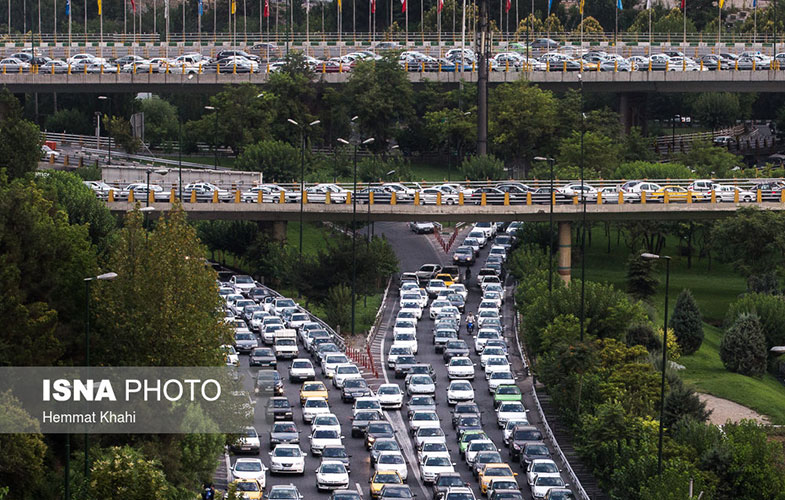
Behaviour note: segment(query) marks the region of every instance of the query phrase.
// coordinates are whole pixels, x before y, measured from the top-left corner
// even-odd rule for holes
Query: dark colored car
[[[361,397],[371,396],[372,392],[365,379],[358,378],[356,379],[349,379],[345,381],[343,386],[341,389],[341,398],[344,403],[348,403],[353,402],[356,398]]]
[[[533,442],[543,442],[543,435],[536,427],[528,425],[516,425],[513,429],[510,439],[510,458],[513,460],[519,460],[524,446],[528,443]]]
[[[391,500],[395,499],[406,500],[413,500],[414,495],[408,485],[394,485],[384,485],[381,490],[379,499],[384,500]]]
[[[261,58],[259,56],[253,55],[241,50],[224,50],[217,53],[215,57],[217,61],[231,57],[237,56],[239,57],[243,57],[252,61],[261,62]]]
[[[473,265],[475,257],[474,252],[472,248],[467,246],[461,246],[456,249],[453,255],[453,262],[457,265]]]
[[[369,411],[360,411],[352,418],[352,429],[351,433],[352,437],[360,437],[364,435],[369,423],[383,420],[383,416],[376,410],[371,410]]]
[[[362,495],[356,490],[334,490],[328,500],[363,500]]]
[[[269,293],[266,289],[259,287],[255,287],[250,290],[245,294],[248,298],[253,300],[258,303],[264,299]]]
[[[449,488],[456,487],[463,487],[467,485],[462,479],[460,473],[456,472],[447,472],[438,474],[431,487],[432,495],[433,500],[437,500],[439,496],[443,495]]]
[[[456,427],[457,432],[459,436],[464,432],[468,430],[482,429],[482,425],[481,418],[478,416],[471,415],[473,416],[463,416],[459,418]]]
[[[485,194],[485,202],[489,205],[503,205],[505,200],[505,192],[498,188],[492,187],[483,187],[474,191],[470,197],[469,202],[479,206],[482,202],[482,195]],[[525,202],[525,194],[523,198],[518,194],[510,192],[509,195],[509,204]]]
[[[388,188],[384,186],[371,186],[373,187],[364,188],[358,191],[356,197],[358,203],[365,204],[369,203],[370,193],[373,193],[373,204],[390,204],[392,197],[392,191]]]
[[[278,396],[283,395],[284,390],[282,381],[279,374],[276,370],[259,370],[255,383],[254,392],[258,395],[269,395]]]
[[[410,367],[407,374],[420,374],[431,375],[432,379],[436,380],[435,372],[431,364],[417,364]]]
[[[779,201],[783,187],[780,183],[776,182],[765,182],[753,186],[750,190],[757,195],[757,191],[761,191],[761,201]]]
[[[523,500],[523,496],[520,490],[496,490],[491,493],[489,500]]]
[[[551,39],[547,38],[540,38],[533,41],[530,45],[531,48],[545,48],[547,49],[559,47],[559,43]]]
[[[294,422],[288,421],[281,422],[276,422],[273,424],[269,433],[270,439],[270,449],[272,450],[278,444],[298,444],[300,441],[300,436],[298,428]]]
[[[413,366],[417,364],[417,359],[412,355],[399,355],[395,361],[395,378],[403,378],[409,373],[409,369]]]
[[[287,398],[282,396],[274,397],[267,401],[266,410],[266,416],[267,422],[282,421],[291,421],[293,418],[293,413],[292,408]]]
[[[411,396],[407,404],[408,412],[407,418],[411,418],[412,414],[416,411],[431,410],[436,410],[436,404],[435,400],[432,396],[426,395],[415,395]]]
[[[547,459],[551,458],[550,450],[544,442],[529,442],[531,443],[526,443],[521,451],[521,464],[528,464],[537,459]]]
[[[366,449],[370,449],[375,441],[378,439],[389,438],[395,438],[395,430],[389,422],[383,421],[373,421],[368,424],[365,430],[365,443]]]
[[[351,455],[348,454],[344,446],[331,445],[323,448],[321,457],[322,461],[337,461],[343,463],[346,468],[347,472],[350,472],[350,461]]]
[[[249,366],[267,368],[277,368],[277,360],[273,349],[266,347],[260,347],[252,350],[249,356]]]
[[[470,416],[481,417],[481,411],[479,407],[476,403],[472,402],[466,402],[462,403],[457,403],[454,408],[451,416],[453,428],[457,428],[458,423],[460,418]]]
[[[436,331],[433,337],[434,349],[436,353],[443,353],[445,346],[449,341],[454,339],[458,339],[458,334],[455,330],[444,328]]]
[[[505,463],[505,460],[502,459],[501,454],[497,451],[481,451],[474,457],[474,461],[472,465],[472,470],[474,477],[478,477],[480,472],[485,464],[490,463]]]
[[[445,345],[443,353],[443,358],[445,362],[449,362],[452,357],[457,356],[469,356],[470,351],[468,346],[464,340],[451,340]]]

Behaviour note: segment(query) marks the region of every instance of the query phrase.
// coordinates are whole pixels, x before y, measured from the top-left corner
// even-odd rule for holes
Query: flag
[[[510,11],[511,7],[511,0],[506,0],[505,9],[505,13],[507,13]]]
[[[622,10],[623,10],[622,0],[617,0],[617,9]]]
[[[548,0],[548,8],[547,13],[548,11],[548,17],[550,14],[552,4],[552,0]]]
[[[264,17],[269,18],[270,14],[269,9],[269,0],[265,0],[264,5],[264,11],[263,13]]]
[[[102,16],[102,0],[97,0],[98,11],[98,15],[101,16]]]
[[[200,17],[203,16],[204,11],[203,10],[203,0],[198,0],[198,14]]]
[[[682,12],[684,12],[686,7],[686,0],[681,0],[681,8]]]
[[[444,2],[444,0],[438,0],[437,8],[437,12],[441,12],[443,8]]]
[[[722,9],[724,4],[724,0],[719,0],[719,8]]]
[[[646,8],[647,10],[651,9],[651,0],[647,0]]]
[[[374,14],[376,13],[376,0],[370,0],[370,5],[371,13]]]
[[[757,6],[757,0],[753,0],[753,7],[756,8]]]
[[[237,1],[233,0],[231,2],[231,14],[234,15],[236,14],[236,2]]]
[[[339,12],[341,12],[342,8],[342,4],[341,0],[337,0],[339,1],[337,3]]]
[[[71,14],[71,7],[70,0],[66,0],[65,13],[66,16],[70,16]]]
[[[401,0],[402,6],[402,11],[400,12],[404,13],[406,12],[407,4],[407,0]]]
[[[579,11],[582,16],[584,13],[584,8],[585,0],[580,0],[579,7]]]
[[[136,13],[136,5],[134,0],[131,0],[131,4],[133,13]]]

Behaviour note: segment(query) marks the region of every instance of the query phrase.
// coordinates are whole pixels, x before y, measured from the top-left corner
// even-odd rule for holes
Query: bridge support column
[[[558,265],[557,269],[559,275],[564,282],[569,285],[571,278],[571,222],[558,222]]]
[[[271,238],[282,245],[284,245],[286,241],[287,229],[287,221],[257,221],[260,231],[265,233]]]
[[[625,136],[629,133],[632,127],[637,126],[641,128],[641,132],[644,136],[648,134],[646,116],[647,94],[640,93],[623,92],[619,94],[619,114],[622,127],[622,132]]]

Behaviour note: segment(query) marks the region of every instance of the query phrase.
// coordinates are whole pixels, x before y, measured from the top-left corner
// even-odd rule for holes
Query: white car
[[[434,411],[430,410],[423,410],[419,411],[415,411],[410,418],[409,423],[412,435],[422,428],[440,428],[441,424],[438,414]]]
[[[397,347],[408,347],[412,352],[412,354],[417,354],[418,350],[418,343],[416,333],[412,332],[396,332],[393,338],[393,342],[392,346]]]
[[[466,301],[468,296],[468,292],[465,285],[462,283],[454,283],[448,287],[448,290],[459,295]]]
[[[270,454],[270,469],[271,473],[291,473],[304,474],[305,455],[298,445],[286,444],[278,444]]]
[[[751,191],[744,190],[736,186],[720,185],[715,185],[714,188],[716,199],[723,202],[734,202],[735,198],[735,193],[738,192],[738,196],[739,202],[753,202],[756,198],[756,194]]]
[[[345,381],[349,379],[362,378],[362,374],[357,366],[352,363],[346,363],[336,366],[333,378],[333,386],[339,389],[343,388]]]
[[[360,411],[375,411],[382,415],[382,408],[378,398],[373,396],[362,397],[356,398],[352,409],[352,413],[353,417]]]
[[[403,306],[404,303],[409,302],[415,302],[419,303],[421,308],[427,306],[428,299],[426,291],[425,296],[420,292],[420,288],[416,290],[410,290],[402,293],[399,302],[399,306]]]
[[[533,498],[544,498],[549,491],[554,488],[565,488],[567,485],[560,476],[544,476],[536,475],[530,487]]]
[[[343,446],[343,436],[341,436],[340,431],[330,428],[316,428],[309,437],[311,453],[315,456],[322,454],[322,450],[327,446]]]
[[[229,281],[230,286],[234,287],[239,293],[246,293],[257,286],[255,282],[251,276],[245,275],[233,275]]]
[[[497,447],[491,440],[487,439],[479,439],[471,442],[467,447],[465,454],[465,459],[468,465],[472,465],[478,453],[485,451],[498,451]]]
[[[303,421],[310,424],[316,416],[331,413],[328,403],[324,398],[315,398],[307,398],[303,406]]]
[[[393,329],[393,334],[395,335],[400,333],[415,334],[417,333],[417,322],[413,320],[406,320],[400,319],[395,322]]]
[[[526,476],[527,484],[531,485],[534,481],[535,477],[539,476],[542,477],[560,477],[560,470],[553,460],[549,459],[536,459],[529,463],[526,469]]]
[[[445,442],[425,442],[417,449],[417,455],[418,463],[422,463],[426,455],[431,456],[442,456],[450,459],[450,454],[449,449]]]
[[[490,340],[497,340],[502,339],[502,337],[497,330],[488,328],[486,329],[480,328],[474,338],[474,345],[476,353],[481,354],[483,351],[487,342]]]
[[[334,376],[337,366],[344,364],[349,364],[350,361],[346,355],[342,354],[328,354],[322,362],[321,368],[323,372],[328,378],[332,378]]]
[[[495,346],[487,346],[480,355],[480,365],[484,368],[488,360],[495,356],[504,356],[506,355],[503,348]]]
[[[434,205],[438,203],[439,197],[441,197],[441,204],[451,205],[458,204],[459,200],[459,195],[456,193],[447,193],[435,188],[426,188],[421,190],[420,191],[420,203],[425,205],[430,204]]]
[[[311,380],[315,380],[316,374],[311,360],[303,358],[297,358],[293,360],[289,370],[289,378],[290,382],[299,382]]]
[[[296,358],[299,353],[299,350],[295,338],[277,338],[274,342],[274,346],[273,346],[276,358],[284,358],[291,359]]]
[[[441,427],[425,427],[427,428],[422,428],[417,431],[414,436],[415,447],[420,448],[429,443],[446,443],[446,435]]]
[[[407,465],[400,451],[386,451],[379,454],[374,464],[375,472],[384,471],[393,471],[397,472],[403,481],[406,481],[408,477],[408,470]]]
[[[504,385],[511,385],[515,384],[515,377],[512,372],[502,371],[498,371],[493,373],[492,373],[488,380],[489,392],[492,394],[494,394],[498,387]]]
[[[400,345],[398,346],[391,346],[387,358],[387,362],[388,368],[394,368],[396,360],[399,355],[413,355],[412,348]]]
[[[440,291],[448,289],[444,281],[440,279],[431,279],[426,286],[425,290],[429,296],[434,297],[438,296]]]
[[[347,489],[349,485],[349,474],[344,464],[339,461],[323,461],[315,471],[317,487],[318,491],[327,490]]]
[[[494,356],[489,358],[484,365],[486,379],[489,379],[491,374],[497,371],[511,372],[511,368],[509,362],[505,356]]]
[[[468,233],[467,238],[473,238],[477,240],[481,248],[485,247],[487,243],[488,239],[483,231],[479,229],[473,229]]]
[[[259,458],[237,458],[231,469],[232,480],[252,479],[257,480],[263,489],[266,485],[266,475],[267,469]]]
[[[477,313],[476,320],[478,328],[482,329],[486,324],[495,323],[495,320],[501,321],[501,317],[498,310],[492,309],[485,309]],[[487,277],[482,280],[487,282],[487,279],[493,277]]]
[[[226,357],[226,364],[230,365],[239,366],[239,355],[235,349],[233,345],[225,344],[220,347],[220,348]]]
[[[457,356],[450,359],[450,361],[447,365],[448,376],[450,380],[465,379],[473,380],[475,376],[475,366],[473,361],[469,357],[463,356]]]
[[[407,393],[411,396],[417,394],[434,395],[436,391],[435,383],[429,375],[419,374],[411,376],[407,381],[406,386]]]
[[[501,309],[503,301],[503,295],[498,292],[488,290],[483,294],[482,298],[482,302],[493,302],[496,306],[497,310]]]
[[[424,483],[429,484],[434,482],[439,474],[455,472],[454,463],[449,460],[451,459],[441,456],[433,456],[425,455],[420,467],[421,475]]]
[[[400,183],[389,182],[381,185],[389,188],[390,190],[395,192],[397,197],[398,201],[406,200],[410,200],[414,198],[415,190],[414,188],[405,186],[405,185]]]
[[[508,420],[514,419],[518,420],[523,419],[527,419],[527,411],[521,402],[517,401],[507,401],[500,404],[496,411],[497,419],[500,428],[503,428]]]
[[[334,430],[340,433],[341,431],[341,427],[339,419],[332,413],[317,415],[313,420],[311,424],[311,433],[318,429],[325,429]]]
[[[437,299],[432,302],[429,308],[429,315],[430,319],[434,319],[441,313],[443,309],[448,308],[453,306],[449,301]]]
[[[422,308],[419,302],[411,301],[407,301],[402,304],[398,314],[397,319],[403,319],[406,317],[401,315],[401,313],[411,313],[417,320],[421,319],[422,315]]]
[[[474,391],[471,383],[465,380],[455,380],[450,383],[447,392],[448,405],[453,405],[459,402],[474,401]]]
[[[376,393],[380,404],[381,404],[382,408],[389,409],[399,409],[402,407],[403,397],[403,392],[397,384],[391,383],[387,383],[379,386],[379,387]]]

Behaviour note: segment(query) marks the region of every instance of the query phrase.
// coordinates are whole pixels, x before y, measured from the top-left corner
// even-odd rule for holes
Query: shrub
[[[701,314],[698,306],[693,296],[689,290],[685,289],[678,296],[670,323],[677,340],[682,349],[682,352],[686,355],[692,354],[700,348],[704,337]]]
[[[726,332],[722,339],[720,347],[720,357],[726,369],[748,376],[759,376],[765,371],[767,354],[765,339],[761,327],[761,323],[757,315],[744,313],[739,315],[732,325]]]
[[[659,282],[657,278],[652,275],[654,264],[652,260],[640,257],[640,252],[630,255],[628,260],[627,277],[627,291],[630,295],[639,300],[647,300],[655,294]]]
[[[768,347],[779,345],[785,345],[785,301],[782,296],[778,296],[766,294],[751,293],[742,297],[730,306],[726,315],[724,326],[727,330],[740,314],[745,313],[753,314],[759,319]]]
[[[473,156],[464,160],[460,167],[460,171],[463,176],[470,180],[497,180],[505,178],[504,162],[491,155],[484,156]]]
[[[645,322],[631,324],[627,329],[626,342],[628,346],[642,345],[649,351],[657,350],[661,349],[661,340],[651,323]]]

